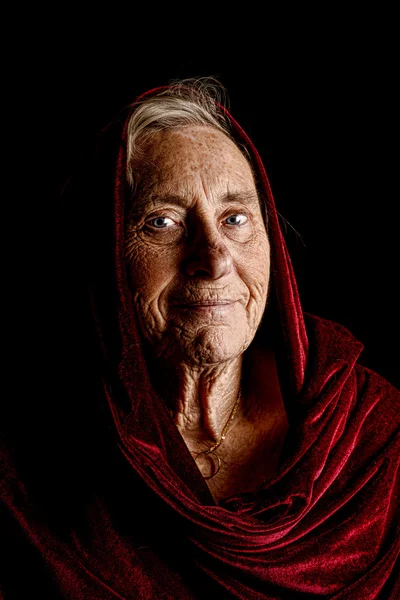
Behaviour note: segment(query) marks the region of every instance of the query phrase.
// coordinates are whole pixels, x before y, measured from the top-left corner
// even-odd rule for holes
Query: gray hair
[[[142,148],[151,138],[154,133],[162,130],[190,125],[210,126],[222,132],[232,140],[231,129],[229,119],[220,106],[227,108],[228,98],[225,88],[218,80],[212,77],[202,77],[181,80],[171,82],[169,86],[138,102],[136,108],[130,118],[128,125],[127,160],[127,181],[134,192],[137,185],[135,166],[143,160]],[[238,146],[241,151],[244,149]]]

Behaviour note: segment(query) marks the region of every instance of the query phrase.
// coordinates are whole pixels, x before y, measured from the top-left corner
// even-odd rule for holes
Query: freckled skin
[[[148,158],[155,165],[148,207],[138,218],[132,217],[127,228],[127,255],[130,267],[135,305],[138,306],[144,335],[151,343],[156,354],[165,358],[174,355],[178,360],[196,364],[216,364],[240,355],[249,345],[254,336],[265,307],[269,276],[269,245],[259,205],[246,206],[246,199],[221,206],[219,198],[229,192],[252,191],[257,194],[250,167],[241,153],[225,135],[207,128],[161,132],[148,150]],[[209,315],[176,313],[170,303],[176,298],[190,301],[214,298],[236,300],[238,305],[226,316],[216,311]],[[187,205],[181,208],[167,203],[153,208],[152,195],[178,194],[187,199]],[[169,217],[168,226],[157,230],[145,226],[145,221],[158,216]],[[240,227],[220,222],[235,213],[245,213],[248,221]]]
[[[141,176],[126,225],[126,255],[132,288],[133,303],[138,312],[142,335],[157,362],[157,380],[165,382],[164,391],[177,427],[192,451],[206,448],[214,440],[218,439],[235,402],[240,386],[243,353],[250,345],[258,328],[266,305],[270,271],[270,249],[252,172],[242,153],[226,135],[209,127],[186,127],[158,132],[144,150],[146,160],[143,165],[134,165]],[[212,307],[203,305],[211,301],[226,304]],[[221,447],[220,454],[229,449],[227,441]],[[248,444],[248,440],[238,436],[239,444]],[[234,420],[243,416],[239,410]]]

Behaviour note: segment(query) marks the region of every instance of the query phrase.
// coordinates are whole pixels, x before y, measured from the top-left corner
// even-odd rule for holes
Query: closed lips
[[[231,304],[236,301],[232,300],[205,300],[207,301],[193,302],[186,302],[178,304],[173,304],[176,306],[211,306],[226,305]]]

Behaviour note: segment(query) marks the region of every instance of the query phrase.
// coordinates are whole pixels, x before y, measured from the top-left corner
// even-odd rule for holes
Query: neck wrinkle
[[[170,382],[166,389],[165,385],[161,396],[169,408],[170,413],[182,436],[201,442],[210,442],[214,443],[219,440],[223,430],[231,414],[240,391],[242,364],[242,355],[227,363],[198,370],[184,364],[176,365],[171,369],[171,365],[159,364],[154,373],[154,385],[157,386],[157,381]],[[170,378],[161,376],[165,372]],[[240,406],[235,414],[240,413]]]

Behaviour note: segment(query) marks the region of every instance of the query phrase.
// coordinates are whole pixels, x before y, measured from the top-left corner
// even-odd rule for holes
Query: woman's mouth
[[[230,308],[238,301],[234,300],[225,299],[227,300],[207,300],[195,302],[191,302],[175,304],[172,307],[185,310],[198,310],[202,311],[213,310],[222,310]]]

